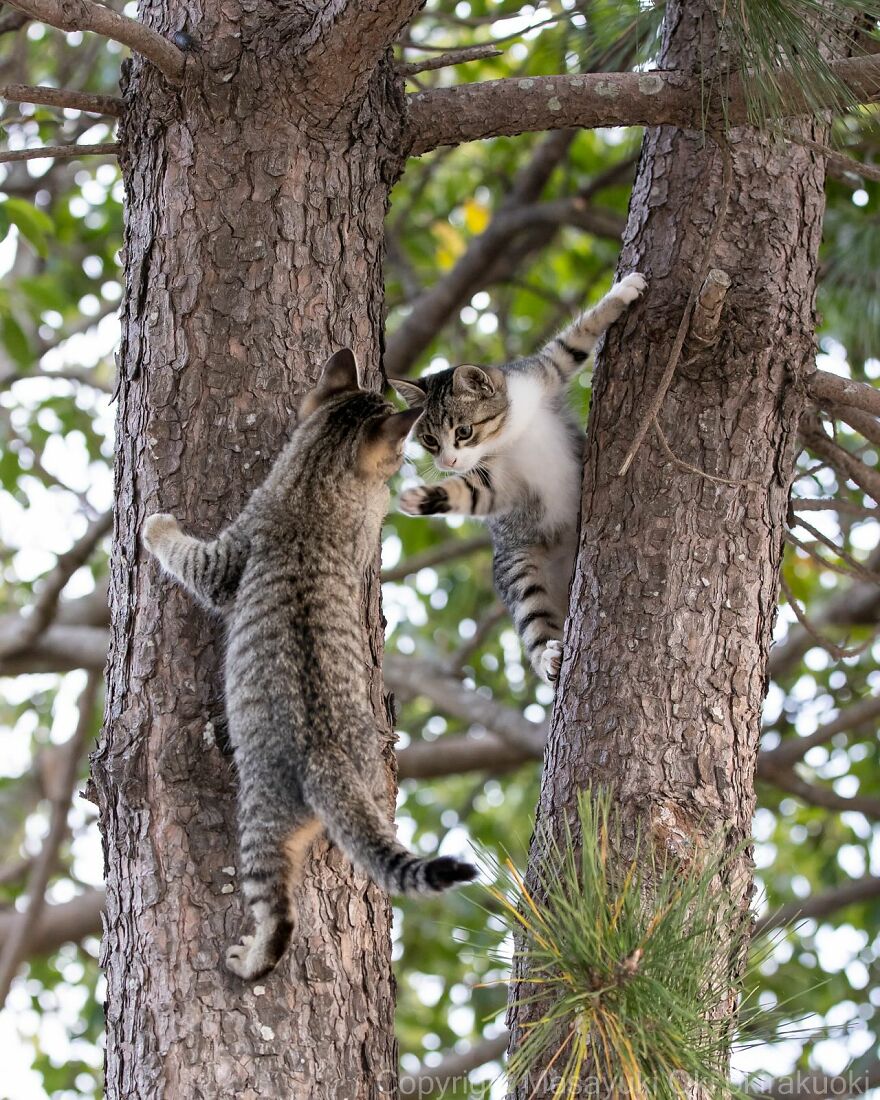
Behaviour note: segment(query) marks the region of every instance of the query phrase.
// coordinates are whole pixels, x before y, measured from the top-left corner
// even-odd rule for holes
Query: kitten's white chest
[[[516,380],[510,388],[513,407],[513,426],[515,434],[504,456],[505,472],[527,487],[531,494],[540,499],[544,507],[545,528],[556,530],[575,524],[578,512],[581,474],[580,456],[573,453],[571,435],[555,410],[546,406],[542,388],[535,380],[526,377]]]

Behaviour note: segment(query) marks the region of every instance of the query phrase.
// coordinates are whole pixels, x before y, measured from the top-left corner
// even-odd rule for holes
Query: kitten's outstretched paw
[[[443,514],[449,510],[448,496],[445,489],[440,486],[420,486],[402,491],[399,500],[400,510],[405,514],[413,516],[436,514]]]
[[[560,670],[563,653],[563,648],[561,640],[555,639],[547,643],[540,657],[540,673],[547,683],[553,684],[557,682]]]
[[[612,287],[611,293],[629,305],[638,299],[644,292],[647,287],[647,281],[643,275],[637,272],[633,272],[626,276]]]
[[[264,946],[257,943],[254,936],[243,936],[240,943],[232,945],[227,949],[225,960],[227,969],[237,976],[248,981],[256,979],[271,970],[274,964],[270,960]]]
[[[174,536],[180,533],[179,524],[173,515],[165,513],[158,513],[150,516],[144,521],[142,532],[142,540],[147,549],[155,553],[163,539],[169,536]]]

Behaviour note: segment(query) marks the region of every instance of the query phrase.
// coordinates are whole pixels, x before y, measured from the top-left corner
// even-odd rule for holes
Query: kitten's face
[[[394,387],[413,409],[422,410],[422,415],[415,428],[414,437],[432,456],[438,469],[458,473],[467,473],[479,464],[484,457],[494,451],[507,420],[509,405],[504,374],[498,369],[464,365],[426,376],[416,382],[392,380]]]

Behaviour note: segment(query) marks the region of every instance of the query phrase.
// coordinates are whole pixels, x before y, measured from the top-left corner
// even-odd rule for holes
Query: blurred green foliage
[[[0,396],[0,600],[7,613],[29,604],[35,583],[91,515],[106,509],[111,498],[114,311],[120,296],[121,186],[114,163],[89,159],[7,165],[0,193]],[[472,889],[437,901],[400,904],[395,927],[401,1049],[406,1070],[503,1025],[505,927]],[[635,21],[638,3],[552,3],[526,7],[517,0],[430,0],[402,47],[407,62],[438,49],[498,40],[504,56],[416,76],[410,89],[450,82],[633,64],[651,55],[656,24]],[[765,1062],[768,1067],[816,1064],[834,1069],[876,1045],[875,1013],[880,1005],[880,897],[782,935],[753,974],[761,1002],[816,1014]],[[415,370],[458,362],[497,362],[529,351],[581,306],[600,297],[613,278],[618,242],[561,224],[530,248],[526,236],[443,326]],[[438,151],[411,163],[394,192],[388,223],[388,328],[393,333],[420,292],[447,274],[488,224],[543,138],[529,135]],[[830,177],[820,303],[823,351],[832,367],[868,381],[880,377],[880,294],[880,184]],[[47,1097],[98,1097],[101,1018],[96,942],[91,940],[33,961],[13,994],[16,1027]],[[762,782],[755,825],[760,889],[770,907],[880,872],[878,825],[860,814],[819,809]],[[524,863],[538,789],[537,763],[495,776],[472,774],[402,784],[399,813],[402,834],[429,853],[444,841],[460,852],[468,836],[489,852]],[[79,674],[6,679],[0,693],[0,869],[35,851],[46,813],[39,777],[40,752],[68,734]],[[488,553],[482,549],[385,588],[389,652],[453,662],[495,606]],[[822,719],[880,690],[879,647],[838,662],[813,645],[774,680],[768,697],[766,745],[810,731]],[[114,93],[122,53],[108,43],[33,27],[3,42],[2,82],[48,83]],[[550,695],[524,667],[514,633],[502,618],[464,656],[464,673],[480,690],[538,720],[549,715]],[[838,736],[807,755],[800,774],[843,795],[880,795],[877,723]],[[581,193],[612,167],[634,161],[641,134],[614,130],[578,133],[540,198],[547,202]],[[72,112],[7,103],[0,122],[10,146],[110,140],[111,123]],[[93,812],[79,799],[70,813],[73,833],[52,883],[49,900],[61,901],[96,884],[101,861]],[[807,610],[820,607],[858,582],[789,547],[784,572],[794,595]],[[467,527],[390,515],[384,533],[388,565],[474,532]],[[859,560],[867,561],[878,541],[877,517],[818,511],[807,516]],[[400,714],[401,744],[476,731],[417,697]],[[795,495],[872,503],[805,454]],[[878,146],[871,113],[848,119],[840,140],[854,156],[873,161]],[[631,166],[588,200],[619,220],[627,214]],[[107,572],[105,549],[74,577],[68,595],[84,595]],[[877,449],[841,426],[838,439],[876,467]],[[830,631],[839,643],[868,641],[870,626]],[[21,876],[0,885],[0,900],[8,906],[23,888]],[[588,368],[573,398],[585,414],[590,396]],[[797,629],[784,600],[777,635]]]

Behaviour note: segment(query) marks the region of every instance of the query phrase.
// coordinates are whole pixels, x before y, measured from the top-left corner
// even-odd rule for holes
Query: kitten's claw
[[[555,684],[559,675],[563,653],[562,640],[554,639],[547,643],[541,655],[539,663],[541,676],[548,684]]]
[[[142,532],[142,540],[147,549],[154,553],[165,536],[175,535],[180,532],[179,524],[173,515],[165,513],[158,513],[150,516],[144,521]]]
[[[256,979],[266,973],[272,968],[265,951],[259,948],[253,936],[243,936],[240,943],[234,944],[227,949],[225,960],[227,969],[237,976],[248,981]]]
[[[616,297],[622,300],[628,305],[637,300],[644,292],[647,287],[647,279],[637,271],[629,274],[612,287],[611,292]]]

